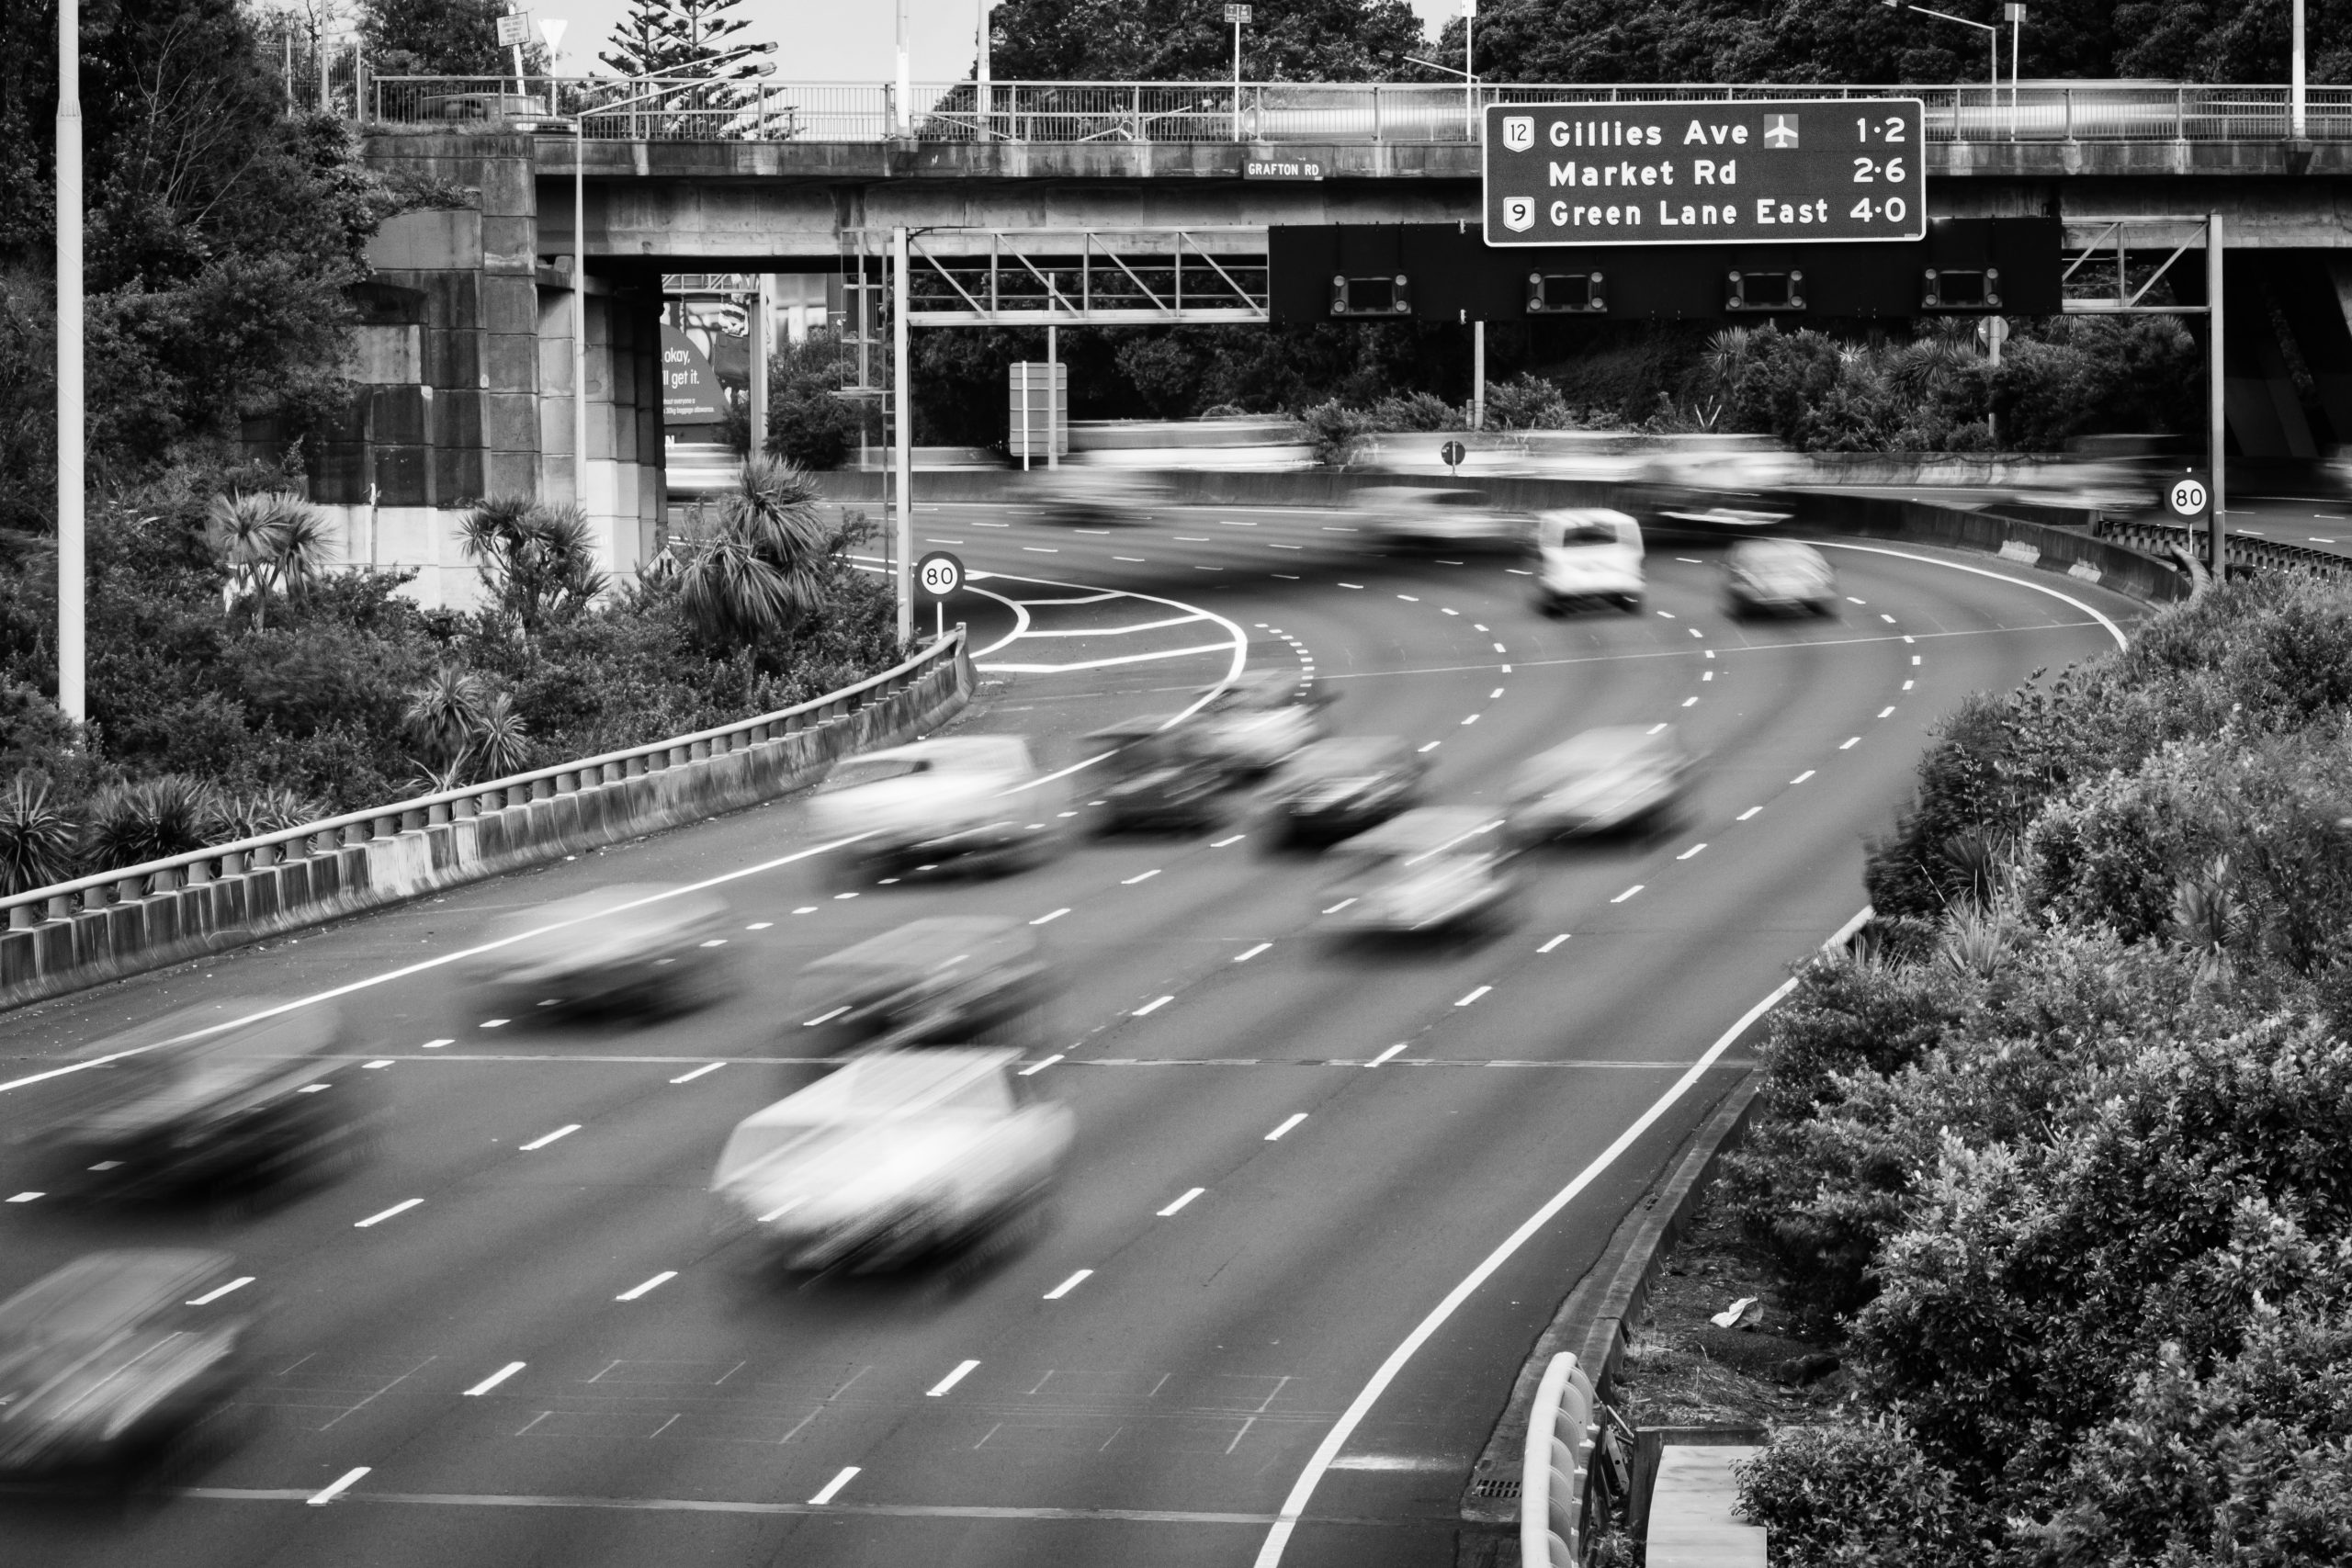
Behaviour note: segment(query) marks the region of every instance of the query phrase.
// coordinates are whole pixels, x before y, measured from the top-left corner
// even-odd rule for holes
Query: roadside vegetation
[[[2311,1565],[2352,1562],[2352,600],[2328,586],[2274,575],[2230,584],[2149,618],[2129,649],[1961,707],[1924,757],[1917,799],[1869,860],[1873,920],[1847,953],[1809,963],[1762,1046],[1764,1116],[1728,1167],[1724,1198],[1808,1329],[1839,1340],[1848,1401],[1838,1416],[1781,1429],[1743,1479],[1744,1506],[1770,1530],[1775,1564]]]

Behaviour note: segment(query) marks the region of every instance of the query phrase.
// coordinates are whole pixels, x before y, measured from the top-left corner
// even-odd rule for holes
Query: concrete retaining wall
[[[673,749],[667,765],[630,777],[575,780],[575,787],[456,820],[420,824],[391,818],[362,841],[136,897],[0,932],[0,1007],[19,1006],[241,944],[267,934],[311,926],[603,845],[738,810],[819,782],[840,757],[927,734],[962,709],[976,686],[969,658],[961,649],[896,692],[873,694],[860,705],[831,703],[805,728],[711,754],[707,741]]]

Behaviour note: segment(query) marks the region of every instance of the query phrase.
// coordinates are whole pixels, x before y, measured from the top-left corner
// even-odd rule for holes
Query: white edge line
[[[1276,1568],[1317,1483],[1374,1404],[1423,1344],[1437,1332],[1468,1297],[1660,1119],[1745,1032],[1780,1002],[1799,982],[1792,975],[1749,1009],[1628,1128],[1581,1171],[1516,1229],[1441,1301],[1385,1360],[1318,1445],[1284,1501],[1254,1561],[1254,1568]],[[1867,908],[1841,930],[1850,934],[1870,915]]]
[[[1973,566],[1904,551],[1829,540],[1814,540],[1816,545],[1897,558],[1934,564],[2030,589],[2068,604],[2096,620],[2112,637],[2120,649],[2128,647],[2128,637],[2113,620],[2086,603],[2050,585]]]

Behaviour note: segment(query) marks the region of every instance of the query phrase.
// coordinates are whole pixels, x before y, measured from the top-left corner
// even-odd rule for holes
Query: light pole
[[[991,97],[990,23],[989,14],[993,0],[977,0],[978,9],[976,82],[976,124],[978,141],[990,141]]]
[[[1242,28],[1253,19],[1253,8],[1251,5],[1228,3],[1224,7],[1224,18],[1232,25],[1233,33],[1232,141],[1242,141],[1242,102],[1241,81]]]
[[[1482,129],[1477,124],[1476,99],[1476,92],[1474,56],[1474,38],[1476,0],[1463,0],[1463,14],[1464,24],[1464,49],[1463,73],[1465,82],[1465,116],[1471,126],[1471,140],[1476,141],[1482,138]]]
[[[59,100],[55,124],[56,197],[58,488],[58,707],[77,728],[86,719],[85,626],[85,499],[83,193],[83,123],[78,94],[78,0],[60,0],[58,49]]]
[[[1900,0],[1882,0],[1887,7],[1900,11],[1913,11],[1986,32],[1988,40],[1988,108],[1997,102],[1997,49],[1999,28],[1994,25],[1975,21]]]
[[[2306,51],[2305,0],[2293,0],[2291,27],[2290,96],[2290,134],[2295,141],[2305,140],[2307,133]]]
[[[896,103],[897,132],[901,138],[911,139],[913,134],[913,120],[911,111],[911,80],[909,0],[896,0]]]
[[[2019,62],[2022,27],[2028,6],[2020,0],[2006,0],[2003,8],[2005,19],[2010,24],[2012,36],[2011,106],[2010,123],[2010,139],[2015,141],[2018,130]]]

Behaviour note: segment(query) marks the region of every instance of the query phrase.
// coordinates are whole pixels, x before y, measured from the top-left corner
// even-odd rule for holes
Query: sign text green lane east
[[[1488,105],[1485,123],[1485,237],[1489,245],[1575,245],[1918,240],[1926,233],[1924,113],[1920,99],[1789,100]]]

